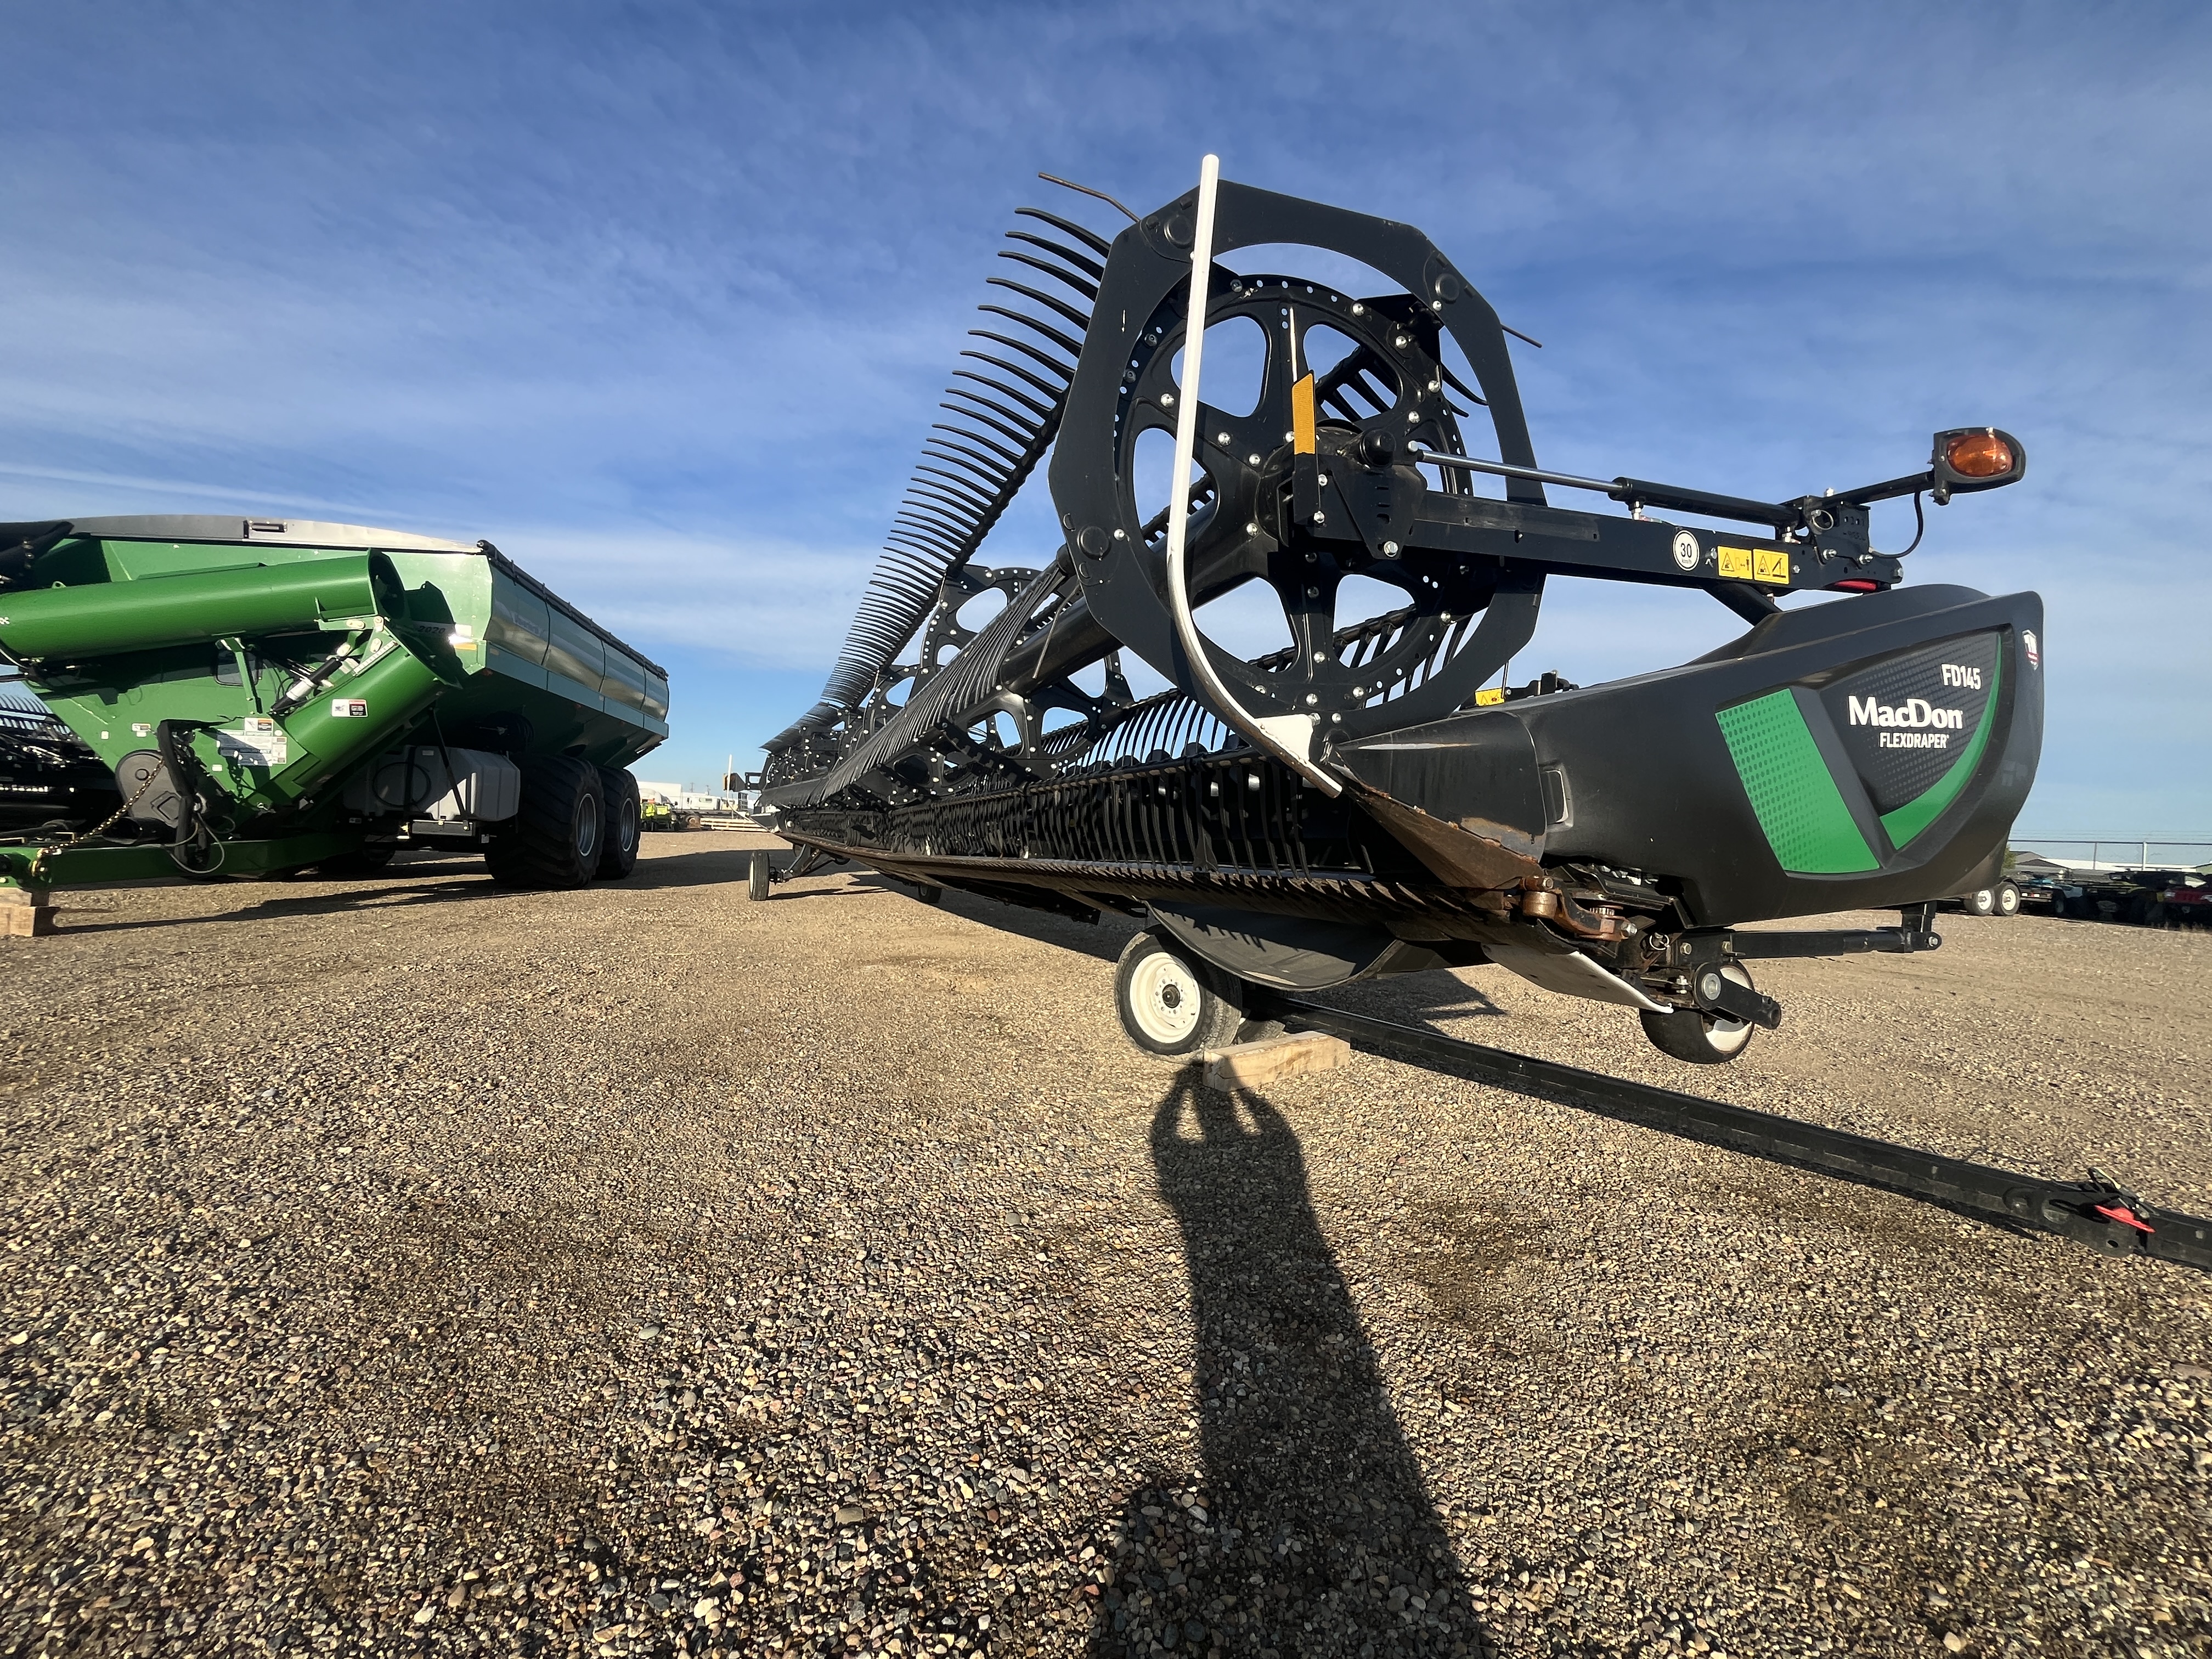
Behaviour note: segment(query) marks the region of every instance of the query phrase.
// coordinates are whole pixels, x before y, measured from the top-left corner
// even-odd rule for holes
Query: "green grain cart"
[[[313,867],[331,875],[370,872],[409,844],[481,849],[497,878],[517,886],[568,887],[628,875],[638,854],[639,793],[625,767],[667,736],[668,684],[664,672],[529,576],[495,548],[349,526],[195,515],[0,525],[0,649],[48,714],[68,728],[75,776],[100,779],[100,787],[70,787],[60,815],[0,830],[0,898],[35,908],[52,887],[173,877],[261,874]],[[0,799],[37,800],[51,779],[0,776]]]

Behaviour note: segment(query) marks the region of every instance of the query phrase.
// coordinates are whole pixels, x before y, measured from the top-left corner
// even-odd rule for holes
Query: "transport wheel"
[[[581,887],[594,878],[601,860],[606,812],[599,769],[572,756],[551,756],[525,763],[520,811],[498,829],[485,854],[493,877],[503,884],[521,887],[562,889]]]
[[[1662,1013],[1643,1012],[1639,1016],[1645,1033],[1653,1044],[1673,1058],[1692,1064],[1723,1064],[1739,1057],[1749,1045],[1755,1029],[1751,1024],[1710,1016],[1692,1008]],[[1720,969],[1724,976],[1749,989],[1753,984],[1747,971],[1733,962]]]
[[[605,810],[604,843],[596,868],[597,879],[620,880],[632,872],[638,857],[641,822],[641,807],[636,780],[626,770],[602,768],[599,769]]]
[[[1149,930],[1134,934],[1118,961],[1115,980],[1116,1011],[1126,1034],[1141,1048],[1158,1056],[1179,1057],[1233,1042],[1243,1021],[1241,1011],[1212,986],[1210,975],[1165,945],[1156,933]]]
[[[2018,887],[2010,881],[2001,883],[1996,890],[1996,912],[1998,915],[2008,918],[2018,915],[2021,907],[2021,895]]]
[[[1962,896],[1960,903],[1965,914],[1979,917],[1988,917],[1996,914],[1997,902],[1995,890],[1983,889]]]

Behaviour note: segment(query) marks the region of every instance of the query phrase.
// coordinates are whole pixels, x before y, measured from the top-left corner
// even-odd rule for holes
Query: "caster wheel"
[[[1646,1036],[1654,1045],[1670,1056],[1690,1064],[1724,1064],[1739,1057],[1749,1045],[1755,1028],[1749,1023],[1711,1016],[1693,1008],[1661,1014],[1645,1011],[1639,1015]],[[1749,989],[1753,985],[1749,975],[1740,964],[1730,963],[1720,970],[1726,977]]]

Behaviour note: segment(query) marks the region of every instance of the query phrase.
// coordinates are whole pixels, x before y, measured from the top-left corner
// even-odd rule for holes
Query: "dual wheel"
[[[2021,907],[2019,890],[2013,883],[2005,880],[1992,888],[1978,890],[1963,896],[1959,902],[1966,915],[1980,917],[2009,917],[2016,915]]]
[[[641,815],[636,781],[626,770],[601,768],[573,756],[550,756],[524,763],[520,807],[515,817],[495,827],[485,855],[494,878],[507,886],[572,890],[596,879],[620,879],[630,874],[637,859]]]

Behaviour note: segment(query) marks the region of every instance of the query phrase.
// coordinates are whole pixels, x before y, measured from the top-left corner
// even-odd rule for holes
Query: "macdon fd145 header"
[[[1637,1010],[1653,1042],[1683,1061],[1725,1061],[1781,1017],[1747,967],[1754,958],[1933,949],[1932,900],[1991,884],[2037,764],[2042,720],[2039,597],[1901,584],[1903,557],[1872,549],[1869,507],[1888,498],[1949,500],[2020,479],[2022,445],[1988,426],[1937,432],[1925,469],[1863,488],[1771,503],[1635,480],[1571,477],[1538,467],[1498,316],[1456,266],[1413,228],[1218,179],[1211,157],[1200,187],[1105,239],[1073,219],[1024,209],[887,544],[821,702],[767,744],[763,794],[802,860],[854,860],[896,878],[1094,918],[1102,907],[1147,917],[1117,973],[1119,1013],[1137,1044],[1170,1055],[1225,1042],[1266,1014],[1267,994],[1449,965],[1496,964],[1547,988]],[[1547,580],[1562,576],[1704,590],[1748,624],[1741,636],[1682,666],[1601,685],[1494,684],[1532,636]],[[1048,449],[1051,501],[1064,544],[1040,569],[977,565],[978,548]],[[1250,584],[1278,600],[1291,644],[1249,660],[1204,636],[1195,609]],[[1319,248],[1370,266],[1401,290],[1370,298],[1227,260],[1261,245]],[[1873,907],[1901,911],[1897,927],[1738,933],[1741,923]],[[1120,652],[1133,651],[1173,686],[1139,702],[1121,674]],[[1552,506],[1547,486],[1601,493],[1626,514]],[[1245,384],[1215,368],[1241,336]],[[1474,408],[1486,414],[1490,443],[1470,445]]]

